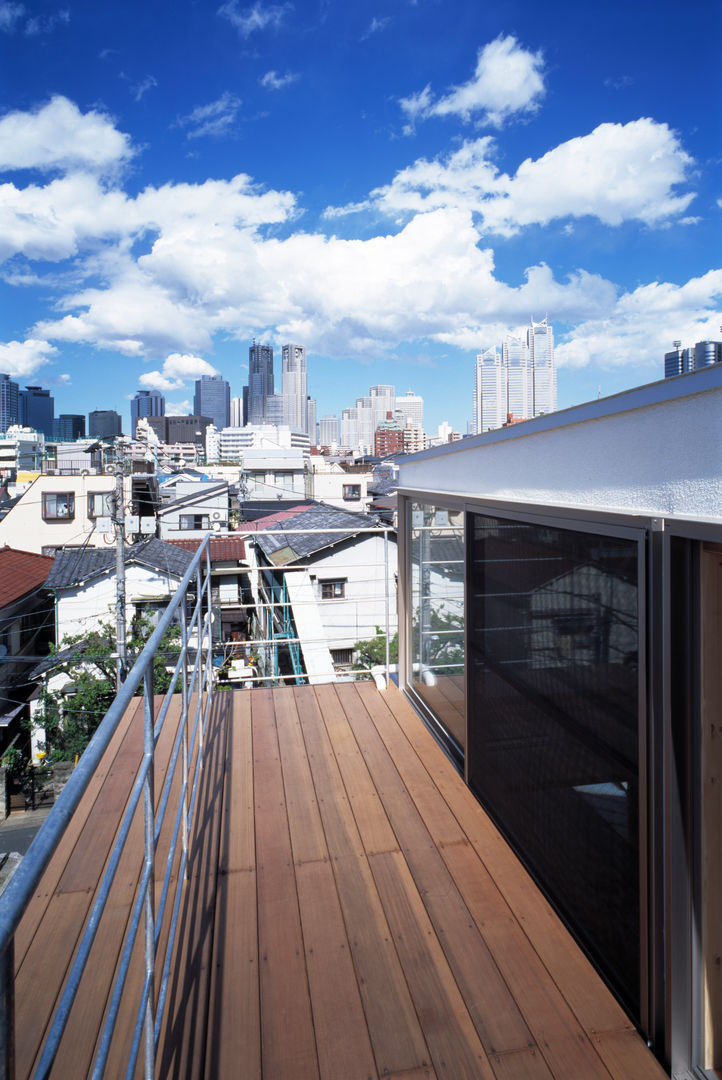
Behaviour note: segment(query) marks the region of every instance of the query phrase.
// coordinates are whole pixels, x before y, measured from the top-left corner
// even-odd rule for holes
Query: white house
[[[308,498],[330,505],[356,512],[367,512],[371,499],[368,490],[373,478],[371,470],[348,470],[338,463],[328,461],[321,455],[312,455],[307,462],[305,481],[305,493]]]

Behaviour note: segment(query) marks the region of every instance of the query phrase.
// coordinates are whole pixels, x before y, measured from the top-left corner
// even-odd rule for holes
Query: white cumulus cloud
[[[141,386],[170,392],[185,388],[186,381],[199,379],[203,375],[215,375],[219,373],[206,360],[191,354],[185,354],[173,353],[167,357],[163,364],[162,369],[145,373],[140,376],[139,381]]]
[[[278,28],[292,9],[292,5],[288,3],[280,4],[265,4],[258,2],[249,7],[242,8],[236,0],[230,0],[218,9],[218,14],[227,19],[244,39],[248,38],[252,33],[264,30],[268,27]]]
[[[13,341],[6,343],[0,343],[0,370],[12,377],[26,377],[31,375],[46,364],[58,352],[57,348],[45,340],[31,338],[24,341]]]
[[[466,82],[453,88],[434,100],[430,86],[401,100],[400,104],[409,121],[407,131],[411,131],[416,120],[454,115],[466,121],[475,119],[490,126],[499,128],[512,117],[532,113],[538,109],[545,92],[543,55],[541,51],[531,52],[520,45],[513,35],[499,37],[479,50],[474,76]]]
[[[74,103],[62,96],[54,96],[50,102],[33,112],[16,111],[5,114],[0,120],[0,168],[7,170],[32,168],[44,170],[83,168],[93,171],[104,171],[130,158],[132,151],[129,137],[118,130],[109,117],[95,110],[83,114]]]

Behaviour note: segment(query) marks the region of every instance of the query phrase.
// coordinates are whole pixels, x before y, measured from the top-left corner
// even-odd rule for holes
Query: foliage
[[[355,670],[365,670],[371,667],[386,664],[386,635],[378,625],[375,636],[369,639],[357,641],[353,647],[356,658],[353,666]],[[398,632],[389,641],[389,662],[393,664],[398,663]]]
[[[21,779],[26,774],[28,762],[18,747],[10,746],[3,755],[0,763],[6,770],[9,775],[14,779]]]
[[[44,729],[45,737],[44,751],[50,761],[72,760],[83,752],[116,695],[116,644],[114,626],[102,622],[97,630],[85,635],[68,636],[50,652],[62,658],[53,671],[53,675],[64,673],[69,681],[59,690],[41,692],[41,707],[35,717],[35,725]],[[179,629],[173,626],[164,636],[154,657],[154,687],[156,693],[164,693],[169,687],[173,669],[179,653]],[[142,618],[135,621],[126,643],[128,670],[133,665],[154,628],[147,619]],[[137,693],[143,693],[142,682]]]

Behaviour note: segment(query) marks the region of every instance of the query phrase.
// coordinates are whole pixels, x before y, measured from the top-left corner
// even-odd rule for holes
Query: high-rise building
[[[502,347],[502,357],[504,365],[506,378],[507,402],[506,413],[511,413],[517,418],[529,418],[532,414],[532,383],[529,359],[529,353],[527,343],[519,336],[508,335],[504,340]]]
[[[283,422],[293,430],[308,432],[306,351],[304,346],[292,344],[282,346],[282,376]]]
[[[369,397],[371,401],[374,412],[374,432],[381,422],[387,419],[389,412],[393,416],[396,406],[396,400],[395,387],[391,385],[376,385],[369,388]]]
[[[85,437],[86,431],[86,422],[84,414],[61,414],[53,420],[53,433],[52,437],[54,441],[63,442],[68,442],[77,440]]]
[[[307,397],[307,425],[310,442],[311,445],[316,445],[317,437],[317,422],[316,418],[317,408],[317,401],[313,398]]]
[[[23,390],[19,390],[19,402],[20,424],[42,433],[48,438],[52,437],[54,414],[54,400],[49,391],[38,386],[28,386]]]
[[[556,411],[557,405],[557,380],[554,356],[554,347],[553,330],[546,317],[539,324],[531,320],[527,333],[527,342],[532,383],[531,411],[526,415],[537,416]]]
[[[682,348],[681,341],[674,342],[674,350],[664,354],[664,373],[666,378],[691,372],[722,361],[722,342],[710,340],[705,340],[696,343],[694,347]]]
[[[221,375],[202,375],[200,379],[195,381],[194,406],[194,412],[196,416],[208,417],[219,430],[229,426],[230,420],[230,385]]]
[[[230,417],[228,426],[235,427],[243,427],[245,422],[244,415],[244,397],[233,397],[230,401]]]
[[[422,397],[413,393],[410,388],[405,394],[396,397],[396,411],[402,415],[405,419],[406,423],[419,430],[423,430],[423,418],[424,402]]]
[[[382,457],[403,452],[404,448],[404,438],[405,424],[402,419],[394,418],[393,414],[389,411],[386,418],[380,421],[375,431],[374,448],[375,455]]]
[[[114,410],[96,410],[88,413],[88,433],[90,437],[101,438],[110,438],[122,434],[122,424],[120,415]]]
[[[250,424],[263,424],[266,418],[266,399],[274,395],[273,346],[258,343],[254,340],[249,349],[249,367],[246,422]]]
[[[498,348],[492,347],[477,355],[475,373],[474,400],[474,433],[479,434],[487,430],[500,428],[506,419],[507,411],[507,389],[506,368]]]
[[[131,402],[130,408],[131,422],[131,435],[135,436],[137,420],[142,417],[165,416],[165,398],[158,390],[138,390]]]
[[[12,380],[8,374],[0,373],[0,432],[6,432],[10,426],[17,425],[20,419],[19,412],[19,385]]]
[[[334,415],[327,415],[320,418],[319,425],[319,445],[326,447],[336,446],[339,442],[339,423],[338,418]]]
[[[505,424],[510,416],[517,420],[526,419],[557,410],[557,382],[554,355],[553,331],[546,318],[537,324],[532,320],[524,338],[520,335],[507,335],[502,344],[501,356],[497,348],[492,347],[477,355],[474,392],[474,432],[479,433],[498,428]]]

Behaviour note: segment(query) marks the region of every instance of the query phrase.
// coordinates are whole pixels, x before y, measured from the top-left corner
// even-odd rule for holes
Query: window
[[[204,530],[209,530],[210,526],[210,522],[209,515],[205,514],[191,514],[183,515],[179,515],[179,527],[181,531]]]
[[[89,492],[87,498],[87,517],[93,520],[102,517],[109,517],[112,513],[111,503],[112,493],[108,492]]]
[[[639,1016],[640,939],[639,804],[638,542],[634,537],[609,536],[473,512],[469,535],[468,608],[469,720],[468,772],[470,785],[545,890],[571,924],[634,1016]]]
[[[353,662],[353,649],[347,648],[349,649],[332,649],[330,650],[333,663],[335,667],[340,666],[350,666]]]
[[[321,591],[321,599],[325,600],[340,599],[345,597],[345,591],[346,579],[320,581]]]
[[[75,515],[75,497],[73,492],[57,493],[43,492],[42,507],[43,519],[47,521],[68,520],[72,520]]]
[[[347,484],[343,486],[343,499],[349,501],[357,501],[361,499],[361,485],[357,484]]]

